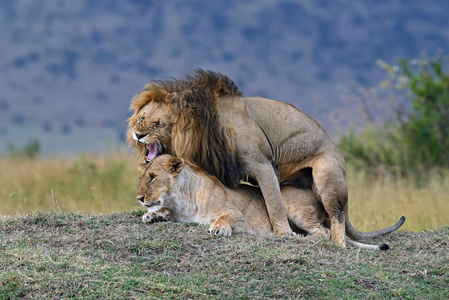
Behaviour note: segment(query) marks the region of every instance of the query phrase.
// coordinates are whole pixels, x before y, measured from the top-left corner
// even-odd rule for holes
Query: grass
[[[131,154],[124,153],[115,155],[99,156],[83,156],[66,159],[20,159],[16,157],[5,157],[0,160],[0,215],[9,215],[22,214],[37,211],[52,211],[88,214],[123,212],[129,212],[135,209],[136,202],[135,195],[138,188],[138,160]],[[407,220],[402,229],[414,231],[431,230],[449,224],[449,203],[446,198],[449,191],[449,175],[428,174],[427,184],[418,187],[413,180],[376,177],[364,170],[348,165],[347,180],[349,191],[349,210],[351,222],[357,229],[365,231],[373,230],[388,226],[396,222],[401,215],[407,216]]]
[[[393,248],[386,252],[361,250],[349,247],[342,249],[316,237],[277,237],[240,234],[228,238],[208,236],[206,227],[194,224],[164,223],[147,225],[140,222],[141,211],[103,215],[88,215],[53,212],[39,212],[17,217],[4,217],[0,222],[0,298],[58,299],[65,298],[139,299],[144,298],[181,298],[204,299],[214,298],[263,299],[281,298],[382,299],[449,299],[449,258],[447,250],[449,243],[449,227],[443,227],[437,230],[417,233],[411,232],[398,232],[381,239]]]
[[[0,196],[2,203],[0,210],[0,214],[9,215],[17,213],[21,214],[37,210],[45,211],[52,210],[69,212],[92,213],[107,213],[133,210],[138,183],[138,161],[132,155],[116,154],[105,157],[93,156],[83,156],[67,159],[20,159],[16,157],[6,157],[0,160]]]
[[[407,219],[402,229],[416,231],[429,230],[436,229],[449,224],[449,203],[447,196],[449,192],[449,172],[446,171],[444,175],[438,174],[428,174],[426,184],[422,186],[417,186],[416,181],[412,178],[394,178],[388,175],[382,176],[375,176],[363,170],[356,169],[349,164],[348,169],[347,183],[349,191],[349,210],[351,222],[357,229],[365,231],[377,229],[388,226],[396,222],[400,216],[404,215]]]

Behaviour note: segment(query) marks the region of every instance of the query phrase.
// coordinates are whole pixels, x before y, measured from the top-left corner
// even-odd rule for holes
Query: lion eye
[[[153,182],[156,178],[157,176],[154,174],[150,174],[149,177],[148,182]]]
[[[153,122],[153,123],[155,127],[159,127],[161,124],[160,120],[159,120],[155,122]]]

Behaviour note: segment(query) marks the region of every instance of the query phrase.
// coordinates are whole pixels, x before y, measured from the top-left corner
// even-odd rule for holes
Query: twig
[[[51,189],[51,195],[54,206],[58,208],[59,210],[60,213],[62,211],[58,204],[56,199],[54,197],[53,189]]]
[[[89,208],[87,213],[89,214],[90,213],[93,202],[95,199],[92,194],[91,196]]]
[[[381,229],[382,228],[383,228],[373,209],[369,202],[366,198],[362,190],[352,181],[350,182],[354,184],[354,185],[359,191],[368,205],[377,222]]]

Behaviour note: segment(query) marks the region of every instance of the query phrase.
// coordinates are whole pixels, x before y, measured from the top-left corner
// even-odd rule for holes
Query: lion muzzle
[[[133,139],[139,143],[143,143],[142,144],[146,142],[142,141],[142,139],[146,137],[149,134],[139,134],[135,132],[134,131],[133,138]]]

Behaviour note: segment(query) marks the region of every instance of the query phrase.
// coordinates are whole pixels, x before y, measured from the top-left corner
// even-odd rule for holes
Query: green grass
[[[389,243],[392,249],[386,252],[361,250],[350,247],[342,249],[316,237],[273,237],[238,234],[228,238],[212,237],[207,234],[207,227],[195,224],[163,223],[147,225],[140,222],[141,211],[95,216],[67,213],[35,213],[17,217],[4,217],[0,222],[0,298],[60,299],[65,298],[139,299],[143,298],[246,299],[298,298],[391,299],[447,299],[449,295],[449,257],[447,252],[449,241],[449,227],[444,227],[437,230],[417,233],[411,232],[399,232],[377,240]]]

